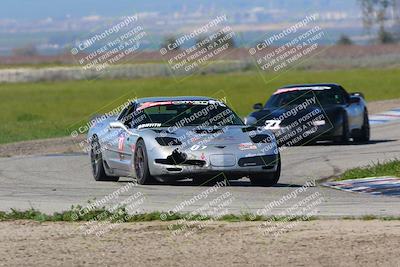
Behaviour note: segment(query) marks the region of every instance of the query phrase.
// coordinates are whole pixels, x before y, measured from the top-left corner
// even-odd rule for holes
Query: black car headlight
[[[156,141],[162,146],[177,146],[182,144],[177,138],[169,137],[155,137]]]

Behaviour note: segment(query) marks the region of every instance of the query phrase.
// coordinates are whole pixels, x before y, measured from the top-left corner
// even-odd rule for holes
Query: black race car
[[[362,93],[347,93],[343,87],[337,84],[305,84],[301,85],[292,85],[281,88],[276,91],[264,105],[260,103],[254,105],[255,111],[245,118],[246,124],[255,126],[259,129],[268,129],[275,133],[276,138],[280,146],[287,146],[300,145],[322,140],[331,140],[338,143],[347,143],[352,139],[357,142],[368,142],[370,139],[370,130],[367,106]]]

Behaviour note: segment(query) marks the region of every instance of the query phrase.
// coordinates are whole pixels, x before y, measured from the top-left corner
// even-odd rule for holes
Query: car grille
[[[185,161],[178,164],[172,160],[170,159],[156,159],[155,162],[159,164],[170,165],[190,165],[203,167],[206,163],[205,161],[201,160],[185,160]]]
[[[232,154],[217,154],[215,155],[211,155],[210,158],[210,162],[212,166],[219,167],[230,167],[235,166],[236,162],[236,157]]]

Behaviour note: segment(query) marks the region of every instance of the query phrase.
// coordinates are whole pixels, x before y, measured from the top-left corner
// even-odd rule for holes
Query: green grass
[[[376,100],[400,98],[400,91],[398,87],[400,83],[400,69],[383,69],[377,70],[360,69],[356,70],[336,71],[291,71],[281,74],[266,74],[262,76],[255,72],[236,74],[210,75],[200,75],[186,78],[178,81],[172,78],[154,78],[131,80],[110,80],[53,82],[6,84],[0,84],[0,143],[5,143],[24,140],[65,136],[82,124],[94,113],[103,113],[109,111],[122,103],[129,98],[151,96],[196,95],[219,97],[227,97],[228,102],[239,115],[244,116],[250,112],[254,103],[265,102],[274,90],[283,85],[299,83],[334,82],[341,84],[350,91],[360,91],[365,93],[367,100]]]
[[[364,167],[355,168],[347,171],[341,176],[336,180],[341,180],[354,179],[371,177],[388,176],[400,177],[400,160],[395,160],[389,161],[381,163],[374,163],[368,166]]]
[[[400,217],[396,216],[383,216],[369,215],[365,215],[360,217],[350,216],[344,217],[341,219],[346,220],[358,220],[369,221],[374,220],[391,221],[396,221],[400,220]]]
[[[209,216],[195,215],[184,213],[165,214],[166,217],[161,216],[163,212],[155,212],[129,215],[124,207],[121,207],[112,212],[102,207],[80,215],[81,206],[72,206],[70,210],[62,212],[57,212],[50,215],[46,214],[34,209],[31,209],[23,211],[12,209],[8,212],[0,211],[0,221],[27,220],[42,221],[61,221],[70,222],[89,221],[93,220],[102,221],[110,220],[112,218],[111,222],[138,222],[161,221],[174,221],[178,220],[197,221],[210,221],[210,220],[231,222],[254,221],[286,222],[291,221],[311,221],[316,219],[316,217],[311,217],[293,216],[289,217],[283,216],[254,216],[248,213],[239,215],[228,214],[218,218],[214,218]]]
[[[163,221],[177,221],[170,230],[178,230],[183,226],[182,221],[190,221],[194,222],[205,221],[217,221],[234,223],[235,222],[284,222],[307,221],[313,221],[323,219],[315,216],[308,217],[298,216],[262,216],[245,213],[239,215],[233,214],[228,214],[221,217],[215,218],[209,216],[193,215],[186,213],[176,213],[167,215],[165,218],[161,219],[163,212],[155,212],[129,215],[122,206],[113,212],[108,211],[104,208],[99,208],[86,213],[81,216],[78,212],[83,208],[80,206],[73,206],[70,210],[62,212],[56,212],[50,215],[46,214],[34,209],[24,210],[24,211],[13,209],[7,212],[0,210],[0,222],[3,221],[29,220],[41,222],[76,222],[99,221],[104,221],[128,223],[140,222]],[[365,215],[360,217],[354,216],[339,217],[333,219],[352,220],[365,220],[363,221],[378,220],[389,221],[400,220],[400,217],[394,216],[385,216]]]

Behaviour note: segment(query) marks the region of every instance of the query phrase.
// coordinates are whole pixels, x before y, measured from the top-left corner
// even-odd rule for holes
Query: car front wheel
[[[364,115],[364,120],[363,125],[360,131],[360,134],[353,138],[357,142],[366,142],[370,141],[370,128],[368,112],[369,111],[365,110]]]
[[[342,144],[348,144],[350,140],[350,136],[349,123],[348,118],[346,113],[344,113],[343,116],[342,131],[342,135],[335,138],[334,141],[335,143]]]
[[[137,183],[142,185],[149,184],[153,181],[153,177],[151,177],[149,170],[148,164],[148,160],[146,148],[144,141],[141,138],[137,143],[135,147],[134,157],[133,162],[133,167],[135,171],[135,175],[137,180]]]
[[[278,163],[276,172],[259,174],[251,175],[250,178],[252,185],[261,186],[269,186],[267,187],[273,186],[277,184],[280,178],[281,172],[281,159],[279,153],[278,156]]]

